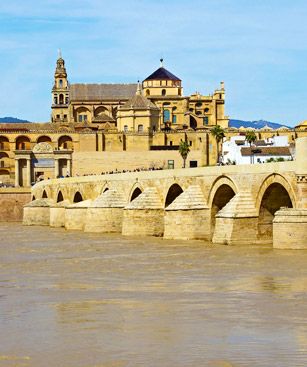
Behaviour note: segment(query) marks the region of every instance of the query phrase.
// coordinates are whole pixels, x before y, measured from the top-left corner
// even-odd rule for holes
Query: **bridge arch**
[[[77,203],[82,201],[84,200],[81,193],[78,191],[74,194],[73,203]]]
[[[273,221],[275,213],[278,210],[282,207],[286,207],[291,208],[296,206],[295,197],[291,186],[287,180],[283,176],[274,174],[267,177],[264,181],[260,188],[257,198],[256,204],[257,210],[259,214],[258,221],[258,237],[260,241],[263,241],[263,243],[272,242],[273,232]]]
[[[56,202],[58,203],[64,201],[64,198],[61,190],[60,189],[57,195],[57,199]]]
[[[260,208],[262,199],[268,187],[274,183],[279,184],[286,190],[291,200],[292,204],[294,208],[297,206],[297,202],[296,197],[294,193],[294,191],[291,185],[286,178],[279,174],[273,173],[265,178],[260,186],[256,199],[256,208],[259,214],[259,212]]]
[[[238,189],[234,182],[227,176],[219,176],[214,182],[209,193],[208,204],[211,211],[210,217],[211,221],[211,235],[212,237],[215,229],[216,215],[236,194],[238,191]]]
[[[171,185],[168,190],[165,199],[165,204],[164,206],[165,208],[169,206],[183,191],[182,187],[179,184],[175,183]]]
[[[217,192],[221,186],[222,187],[223,185],[227,186],[232,189],[232,190],[235,194],[239,191],[237,186],[232,179],[231,179],[227,176],[222,175],[224,176],[219,176],[213,183],[209,192],[208,199],[207,198],[208,206],[211,208],[215,197]],[[225,206],[227,204],[226,202]]]
[[[137,183],[135,183],[130,191],[129,198],[129,202],[133,201],[135,199],[143,192],[143,188]]]

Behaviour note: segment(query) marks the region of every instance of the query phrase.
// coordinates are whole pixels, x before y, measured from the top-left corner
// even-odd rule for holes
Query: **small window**
[[[54,98],[54,104],[58,104],[58,99],[56,95]]]
[[[124,132],[128,132],[128,126],[126,125],[124,125]]]
[[[173,145],[173,141],[172,141],[169,142],[171,147]]]
[[[209,112],[209,108],[205,108],[204,111],[206,113],[208,113]]]
[[[64,114],[64,119],[67,119],[67,114]]]
[[[201,115],[202,114],[201,111],[197,111],[196,114],[197,115]]]
[[[82,122],[82,115],[79,115],[78,118],[78,122]]]
[[[143,125],[138,125],[138,132],[141,133],[143,132]]]
[[[192,146],[192,141],[189,141],[189,145]]]
[[[190,164],[190,168],[194,168],[197,167],[198,163],[197,161],[193,160],[189,162]]]
[[[146,91],[146,95],[149,96],[150,94],[150,90],[148,88]]]
[[[65,104],[68,104],[69,102],[69,97],[66,97],[65,100]]]
[[[62,88],[63,86],[63,81],[61,78],[59,81],[59,87]]]
[[[177,121],[177,117],[178,116],[174,115],[172,117],[172,123],[174,123],[174,125]]]
[[[168,160],[168,169],[174,169],[174,160]]]
[[[60,119],[60,115],[58,113],[56,116],[57,119]]]
[[[164,89],[162,89],[162,96],[165,96],[166,94],[166,90]]]
[[[202,105],[202,103],[201,102],[197,102],[196,105],[196,107],[201,107]]]
[[[83,115],[84,119],[84,121],[87,121],[87,115]]]
[[[203,119],[203,125],[208,125],[209,120],[207,116],[206,115]]]
[[[189,108],[190,113],[191,112],[194,112],[194,109],[193,108]]]

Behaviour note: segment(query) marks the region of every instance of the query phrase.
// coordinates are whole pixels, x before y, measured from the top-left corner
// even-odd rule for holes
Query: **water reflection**
[[[20,366],[111,367],[134,366],[205,366],[218,367],[241,366],[305,366],[307,347],[307,334],[306,293],[307,287],[307,251],[275,251],[267,247],[238,248],[221,246],[217,247],[199,242],[180,242],[157,239],[134,239],[117,236],[103,236],[54,229],[1,224],[0,229],[1,242],[0,251],[0,367]]]

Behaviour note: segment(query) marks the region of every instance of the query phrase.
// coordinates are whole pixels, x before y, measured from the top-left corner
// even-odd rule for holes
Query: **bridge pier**
[[[51,199],[44,198],[40,199],[37,199],[33,201],[32,201],[24,206],[23,223],[25,225],[38,225],[45,226],[50,225],[50,205],[54,205],[54,201]]]
[[[70,204],[68,200],[65,200],[50,206],[50,226],[53,227],[64,227],[65,225],[65,216],[66,206],[68,206]]]
[[[87,211],[84,231],[87,232],[114,233],[121,233],[122,229],[123,217],[123,210],[126,204],[123,196],[117,191],[112,189],[106,191],[96,199],[93,202],[88,208]]]
[[[167,239],[179,239],[183,240],[192,239],[202,239],[207,241],[211,241],[210,234],[210,223],[211,219],[210,215],[210,211],[206,203],[200,186],[196,185],[191,185],[181,194],[166,208],[165,213],[164,238]]]
[[[164,210],[161,198],[158,193],[157,189],[153,187],[146,188],[146,189],[124,209],[122,232],[123,235],[132,236],[163,236],[164,230]]]
[[[298,192],[298,196],[300,199],[297,203],[297,208],[283,208],[275,213],[275,217],[273,221],[273,247],[281,249],[307,249],[307,137],[296,139],[296,180]]]
[[[249,245],[258,243],[258,219],[253,198],[250,192],[242,192],[237,194],[230,200],[228,204],[217,213],[212,241],[214,244],[237,245]]]
[[[90,205],[92,201],[93,200],[86,200],[67,206],[65,209],[65,229],[70,230],[84,230],[85,223],[87,210]]]

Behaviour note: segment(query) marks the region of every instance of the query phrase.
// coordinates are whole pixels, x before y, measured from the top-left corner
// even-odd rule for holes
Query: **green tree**
[[[217,148],[217,163],[219,163],[220,155],[220,142],[222,142],[224,137],[225,137],[225,132],[223,128],[219,125],[215,125],[211,130],[211,133],[215,139],[216,140]]]
[[[256,135],[254,131],[247,131],[246,134],[245,139],[249,144],[251,149],[252,142],[253,143],[255,142],[257,138],[256,139]],[[252,153],[251,151],[250,158],[250,162],[252,165]]]
[[[185,141],[181,141],[179,145],[179,152],[183,160],[183,168],[185,168],[186,164],[186,160],[188,155],[190,151],[190,149],[188,143]]]

